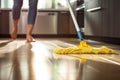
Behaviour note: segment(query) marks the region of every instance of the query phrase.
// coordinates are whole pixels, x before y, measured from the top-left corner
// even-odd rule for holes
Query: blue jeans
[[[37,4],[38,0],[29,0],[29,6],[28,19],[28,24],[33,24],[34,25],[36,17],[37,11]],[[23,0],[14,0],[13,10],[12,11],[14,21],[15,20],[19,20],[20,16],[21,8],[23,4]]]

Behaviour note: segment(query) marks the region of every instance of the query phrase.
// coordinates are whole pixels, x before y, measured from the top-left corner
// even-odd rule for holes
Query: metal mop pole
[[[83,39],[82,34],[80,30],[79,26],[75,17],[75,15],[73,11],[69,0],[66,0],[68,5],[69,10],[73,21],[77,32],[77,34],[81,42]]]

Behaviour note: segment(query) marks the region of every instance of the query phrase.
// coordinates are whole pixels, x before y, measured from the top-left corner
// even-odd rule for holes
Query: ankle
[[[27,33],[26,36],[31,36],[31,33]]]

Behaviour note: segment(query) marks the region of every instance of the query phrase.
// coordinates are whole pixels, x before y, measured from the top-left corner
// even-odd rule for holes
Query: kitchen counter
[[[40,11],[44,12],[48,11],[46,12],[52,11],[52,12],[56,11],[54,12],[65,11],[70,11],[67,9],[53,9],[47,8],[49,9],[38,9],[38,12],[42,12]],[[7,8],[0,8],[0,11],[3,10],[11,11],[13,9]],[[28,11],[28,9],[22,9],[22,11]]]
[[[37,19],[35,24],[36,28],[34,29],[33,34],[58,34],[62,35],[63,34],[69,34],[76,33],[74,32],[76,31],[70,27],[68,26],[72,26],[71,23],[72,25],[72,20],[71,22],[70,17],[68,9],[53,9],[47,8],[49,9],[38,9],[37,12]],[[3,8],[5,9],[0,9],[0,14],[1,18],[0,22],[0,26],[3,26],[1,27],[0,28],[0,34],[4,35],[4,34],[8,35],[11,30],[12,24],[11,25],[12,21],[12,9],[8,8]],[[21,26],[24,28],[19,27],[21,28],[19,30],[21,31],[18,31],[18,34],[25,34],[26,27],[23,26],[25,26],[27,22],[24,22],[20,23],[20,25]],[[22,20],[27,19],[27,15],[28,9],[22,9],[21,11],[21,15],[23,15],[20,19]],[[39,27],[39,25],[44,26],[44,29],[43,27]],[[45,22],[49,23],[48,25],[44,23]],[[73,32],[72,32],[73,30],[75,31]],[[5,21],[8,20],[7,22]],[[9,25],[9,29],[8,27]]]

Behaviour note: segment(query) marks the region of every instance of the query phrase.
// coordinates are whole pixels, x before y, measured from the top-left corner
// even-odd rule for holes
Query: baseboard
[[[108,37],[96,36],[91,36],[85,35],[84,38],[87,39],[99,41],[108,43],[120,45],[120,38],[112,37]]]
[[[36,38],[77,38],[77,35],[75,34],[33,34],[32,36]],[[10,35],[8,34],[0,34],[0,38],[10,38]],[[25,38],[27,36],[24,34],[18,34],[18,36],[16,37],[21,38]]]

